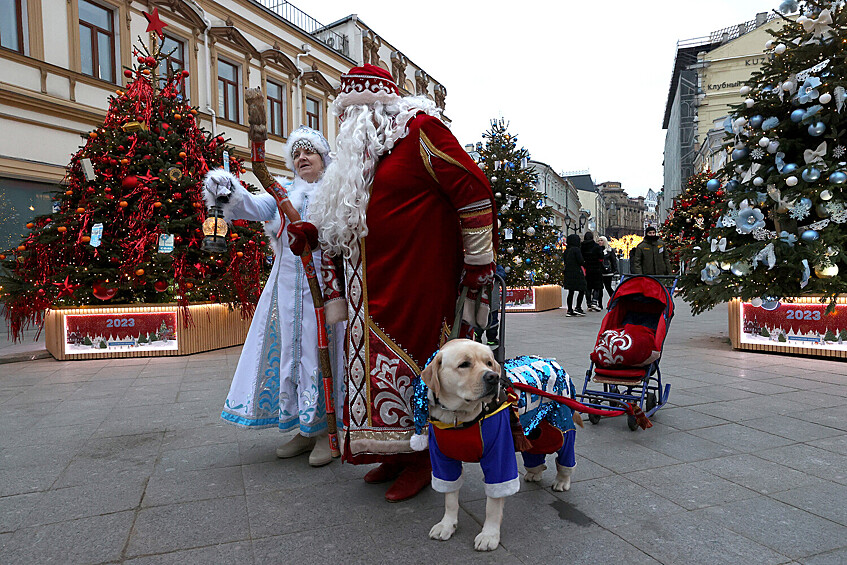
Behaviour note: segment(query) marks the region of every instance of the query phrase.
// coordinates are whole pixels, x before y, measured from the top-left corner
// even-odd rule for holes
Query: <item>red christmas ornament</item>
[[[123,189],[127,190],[131,190],[135,189],[138,185],[139,181],[138,177],[134,176],[135,175],[131,175],[126,177],[121,181],[121,185]],[[108,186],[105,190],[109,191]]]
[[[132,78],[133,74],[133,71],[128,69],[124,71],[124,73],[125,77],[130,78]]]
[[[94,296],[99,299],[104,301],[109,300],[114,297],[117,293],[117,288],[112,287],[104,281],[98,281],[94,283],[92,290]]]
[[[167,281],[165,280],[157,280],[154,284],[154,289],[158,292],[163,292],[167,290],[168,286],[169,286]]]

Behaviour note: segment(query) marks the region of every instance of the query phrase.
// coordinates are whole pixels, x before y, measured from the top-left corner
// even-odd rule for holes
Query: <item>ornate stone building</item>
[[[49,191],[62,179],[70,156],[82,143],[81,136],[102,122],[110,95],[127,84],[122,69],[133,65],[132,50],[139,36],[150,42],[143,13],[156,9],[166,25],[164,49],[171,52],[170,65],[190,72],[183,95],[199,108],[199,120],[206,129],[230,139],[237,155],[249,160],[244,88],[260,86],[268,96],[269,137],[266,161],[273,172],[290,175],[281,156],[287,133],[302,124],[321,130],[333,145],[337,124],[329,111],[343,72],[366,61],[393,71],[405,93],[423,93],[444,108],[447,89],[352,14],[327,27],[286,1],[274,0],[7,0],[14,26],[3,26],[0,36],[0,63],[4,72],[0,87],[0,232],[0,250],[16,240],[30,217],[51,211]],[[259,184],[248,172],[247,180]]]
[[[635,234],[642,235],[644,230],[644,217],[647,207],[643,196],[633,198],[629,197],[621,187],[621,183],[609,181],[598,184],[599,191],[602,195],[606,210],[606,222],[605,236],[612,238],[619,238],[628,234]]]

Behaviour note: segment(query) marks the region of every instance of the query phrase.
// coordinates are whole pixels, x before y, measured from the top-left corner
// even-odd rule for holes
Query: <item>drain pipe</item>
[[[194,0],[190,0],[195,7],[202,13],[202,18],[205,24],[205,28],[203,32],[204,38],[204,51],[205,61],[207,65],[207,71],[205,75],[206,91],[206,111],[211,115],[213,137],[217,135],[216,113],[212,106],[211,87],[211,77],[212,63],[210,59],[209,38],[208,33],[211,27],[211,22],[205,10]]]
[[[297,111],[295,120],[299,122],[296,126],[302,125],[302,102],[303,96],[301,79],[304,73],[305,72],[301,66],[301,57],[308,55],[311,51],[310,45],[304,43],[301,47],[301,53],[296,55],[296,67],[298,71],[298,75],[296,80],[297,92],[297,96],[296,100],[297,104]]]

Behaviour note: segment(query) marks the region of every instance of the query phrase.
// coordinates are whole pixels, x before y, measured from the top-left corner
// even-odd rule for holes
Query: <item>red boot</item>
[[[405,468],[391,487],[386,492],[385,497],[388,502],[400,502],[411,498],[415,496],[422,490],[431,483],[431,465],[428,457],[424,460],[410,464]]]
[[[371,484],[377,484],[390,481],[398,477],[406,466],[405,462],[392,460],[381,464],[368,472],[364,477],[364,482]]]

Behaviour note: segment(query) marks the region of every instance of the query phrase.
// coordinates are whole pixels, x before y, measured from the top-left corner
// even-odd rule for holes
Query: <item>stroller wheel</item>
[[[595,425],[599,423],[601,418],[599,415],[592,414],[588,414],[588,418],[591,424]]]
[[[635,431],[638,429],[638,425],[636,419],[634,415],[627,415],[627,424],[629,428],[631,431]]]
[[[647,396],[646,401],[646,412],[650,412],[654,408],[656,407],[658,403],[656,394],[654,392],[650,392]]]

